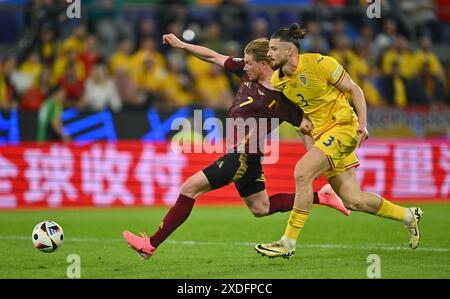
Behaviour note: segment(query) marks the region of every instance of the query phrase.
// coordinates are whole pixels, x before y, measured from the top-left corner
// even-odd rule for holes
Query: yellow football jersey
[[[299,63],[297,69],[291,77],[281,76],[279,69],[275,71],[272,77],[272,85],[283,92],[285,96],[300,107],[312,122],[314,127],[314,138],[316,139],[325,131],[336,124],[347,124],[357,122],[357,117],[345,96],[343,92],[336,87],[343,79],[346,73],[344,69],[334,58],[315,53],[299,54]]]

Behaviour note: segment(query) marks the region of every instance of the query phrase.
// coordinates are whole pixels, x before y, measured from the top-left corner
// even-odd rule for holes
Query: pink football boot
[[[149,237],[144,233],[140,233],[141,236],[139,237],[128,231],[124,231],[123,234],[124,239],[127,241],[129,247],[130,247],[139,253],[140,256],[145,260],[150,258],[154,253],[156,249],[156,248],[151,245]]]
[[[318,194],[320,205],[325,205],[330,207],[336,209],[341,212],[345,215],[348,216],[350,215],[350,211],[345,207],[340,197],[335,193],[330,184],[325,184],[318,192]]]

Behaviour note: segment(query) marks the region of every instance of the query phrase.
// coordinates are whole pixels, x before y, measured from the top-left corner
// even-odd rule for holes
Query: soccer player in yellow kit
[[[313,180],[323,174],[348,209],[367,213],[403,222],[409,232],[409,244],[412,249],[417,248],[420,239],[419,222],[423,216],[420,208],[407,208],[396,205],[374,193],[361,191],[354,168],[360,164],[354,150],[368,137],[366,118],[366,105],[364,95],[360,87],[354,83],[340,64],[331,57],[315,53],[299,54],[299,40],[305,36],[305,30],[295,23],[288,28],[278,30],[270,39],[268,56],[275,71],[272,76],[272,84],[303,110],[304,116],[312,122],[312,133],[314,140],[314,146],[298,162],[295,167],[296,194],[293,208],[284,234],[279,241],[265,244],[258,244],[255,248],[260,254],[270,257],[288,257],[294,254],[297,240],[311,209],[313,196]],[[351,93],[358,117],[346,98],[345,93]]]

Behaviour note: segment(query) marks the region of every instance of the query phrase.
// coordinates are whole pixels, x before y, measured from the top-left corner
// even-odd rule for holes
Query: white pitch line
[[[393,246],[386,244],[378,244],[356,245],[334,244],[301,244],[297,247],[313,248],[356,249],[379,250],[404,251],[410,251],[409,247]],[[166,243],[188,245],[206,245],[221,246],[226,245],[249,246],[253,246],[258,243],[246,242],[237,242],[203,241],[197,241],[187,240],[183,241],[175,240],[167,240]],[[124,242],[124,239],[114,238],[69,238],[70,241],[79,242],[106,242],[111,243]],[[12,235],[4,236],[0,235],[0,240],[31,240],[31,237]],[[418,250],[421,251],[444,252],[450,252],[450,248],[419,247]]]

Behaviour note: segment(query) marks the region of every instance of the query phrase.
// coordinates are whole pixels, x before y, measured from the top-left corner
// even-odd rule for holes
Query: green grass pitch
[[[128,229],[134,232],[144,231],[151,235],[169,208],[120,208],[61,210],[0,210],[0,278],[65,278],[67,269],[70,265],[66,258],[71,254],[79,254],[81,263],[81,278],[367,278],[367,268],[372,264],[366,260],[371,253],[380,256],[381,278],[450,278],[450,204],[420,204],[425,214],[421,224],[422,238],[419,248],[413,251],[409,249],[407,232],[400,223],[360,213],[353,213],[349,218],[332,209],[315,206],[299,240],[295,256],[289,260],[264,258],[253,249],[255,243],[276,240],[282,235],[289,213],[281,213],[262,218],[254,218],[245,207],[195,207],[189,219],[159,247],[156,253],[150,260],[142,261],[135,252],[127,247],[121,236],[123,230]],[[34,248],[31,241],[31,233],[34,225],[43,220],[54,220],[64,228],[65,238],[63,246],[53,253],[43,253]]]

